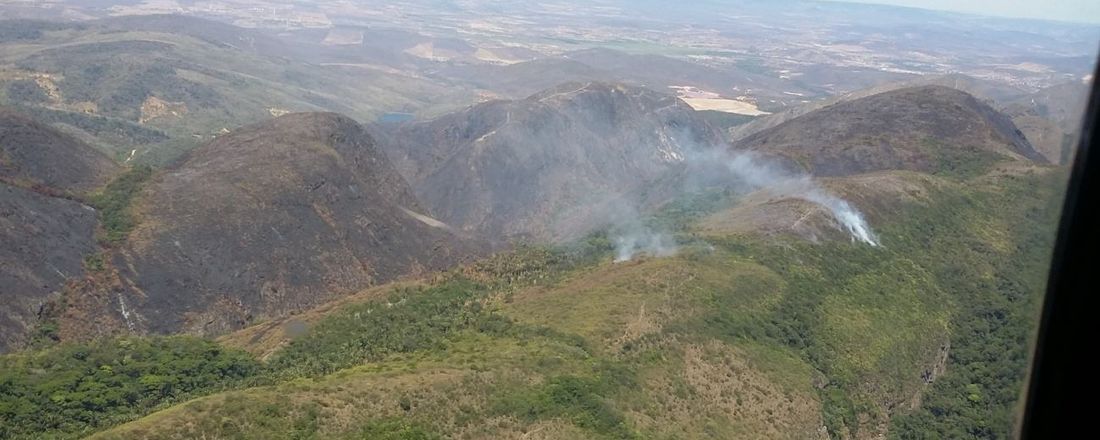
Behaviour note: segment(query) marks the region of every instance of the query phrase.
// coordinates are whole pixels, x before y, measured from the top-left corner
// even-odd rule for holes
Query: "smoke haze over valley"
[[[1074,157],[1100,39],[1100,25],[988,16],[845,2],[789,1],[527,1],[16,0],[0,2],[0,439],[360,438],[377,439],[808,439],[1013,438],[1066,179]]]

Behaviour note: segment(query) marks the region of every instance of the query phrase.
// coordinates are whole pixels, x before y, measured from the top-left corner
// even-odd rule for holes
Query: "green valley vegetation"
[[[251,349],[255,335],[230,335],[219,344],[190,338],[127,338],[2,356],[0,411],[6,436],[73,438],[99,431],[93,438],[371,438],[394,439],[491,438],[538,433],[555,438],[806,438],[825,426],[835,439],[888,427],[892,438],[1007,438],[1026,368],[1027,348],[1042,290],[1064,172],[1036,167],[987,174],[967,180],[939,179],[925,202],[911,202],[880,217],[880,249],[836,240],[813,244],[793,239],[732,235],[696,235],[691,219],[726,205],[724,195],[704,195],[671,206],[652,221],[680,231],[682,248],[677,256],[610,263],[610,241],[599,233],[570,248],[523,247],[447,273],[423,285],[401,285],[374,299],[343,305],[312,320],[262,360],[231,347]],[[137,178],[115,185],[113,194],[124,195]]]
[[[102,241],[109,246],[122,242],[136,225],[132,207],[132,202],[144,183],[153,175],[154,170],[146,165],[136,165],[113,180],[101,191],[91,196],[90,202],[99,212],[100,220],[104,230]]]
[[[377,361],[392,353],[402,353],[443,348],[448,337],[464,329],[489,328],[506,324],[496,315],[485,313],[482,304],[478,301],[484,294],[484,288],[468,281],[458,280],[427,289],[406,288],[397,290],[384,303],[371,303],[352,306],[324,320],[304,337],[294,341],[268,363],[273,369],[289,377],[324,375],[360,364],[366,361]]]

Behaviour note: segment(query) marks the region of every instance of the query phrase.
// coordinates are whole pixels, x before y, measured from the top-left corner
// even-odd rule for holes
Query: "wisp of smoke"
[[[701,151],[697,150],[688,156],[688,166],[696,173],[703,176],[707,175],[706,169],[713,169],[715,164],[724,164],[724,171],[733,178],[743,191],[763,189],[780,196],[802,199],[818,205],[828,210],[831,215],[854,240],[873,246],[879,246],[878,239],[861,213],[844,200],[827,192],[819,186],[808,176],[794,174],[762,159],[750,152],[734,153],[715,148]],[[714,180],[714,176],[702,178]],[[722,181],[722,177],[717,178]]]
[[[674,255],[678,249],[677,245],[670,235],[644,227],[624,235],[616,235],[615,239],[616,255],[614,262],[619,262],[631,260],[637,255],[643,253],[657,257],[662,257]]]
[[[615,248],[615,262],[629,261],[639,254],[645,254],[656,257],[664,257],[673,255],[678,251],[678,247],[672,235],[642,223],[641,216],[634,203],[621,196],[613,196],[603,201],[600,210],[610,228],[609,232]]]
[[[848,202],[830,194],[824,193],[820,190],[813,190],[802,195],[793,195],[824,207],[829,210],[832,215],[847,231],[853,239],[877,247],[879,243],[877,238],[860,212],[850,206]]]
[[[879,246],[878,239],[861,213],[846,201],[830,193],[821,187],[807,175],[784,169],[775,161],[771,161],[751,152],[730,152],[724,148],[714,147],[703,148],[698,145],[686,145],[682,150],[686,175],[684,192],[690,192],[701,187],[718,185],[742,193],[760,190],[765,190],[778,196],[801,199],[825,208],[852,240],[872,246]],[[677,252],[677,244],[671,235],[643,224],[635,204],[617,194],[601,205],[600,216],[606,218],[615,247],[615,262],[627,261],[642,253],[657,257],[670,256]]]

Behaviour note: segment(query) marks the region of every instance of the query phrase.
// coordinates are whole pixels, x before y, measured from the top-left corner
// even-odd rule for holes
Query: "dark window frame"
[[[1097,435],[1098,415],[1093,409],[1098,408],[1100,371],[1090,360],[1099,355],[1092,349],[1100,347],[1096,338],[1100,324],[1100,247],[1100,218],[1097,214],[1098,184],[1100,177],[1100,157],[1095,154],[1100,146],[1100,86],[1100,63],[1092,76],[1092,86],[1064,204],[1030,371],[1030,376],[1020,428],[1020,438],[1037,440],[1071,438],[1089,438]]]

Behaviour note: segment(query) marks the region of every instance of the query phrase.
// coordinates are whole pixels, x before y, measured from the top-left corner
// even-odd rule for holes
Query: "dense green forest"
[[[261,365],[246,353],[224,348],[213,342],[189,337],[124,338],[81,344],[66,344],[36,352],[19,353],[0,357],[0,432],[0,438],[76,438],[102,428],[114,425],[168,404],[238,385],[261,370]]]
[[[947,372],[934,383],[919,410],[893,419],[892,438],[904,439],[967,438],[1010,439],[1021,394],[1053,246],[1053,228],[1060,212],[1065,174],[1060,172],[1045,176],[1036,186],[1028,179],[1010,178],[1003,181],[1007,191],[979,196],[965,194],[945,195],[950,211],[928,212],[932,220],[924,228],[947,225],[927,234],[915,244],[930,247],[926,258],[939,258],[935,275],[946,282],[959,308],[952,323],[951,350]],[[1006,252],[995,252],[985,244],[966,235],[953,212],[975,216],[982,212],[998,212],[1009,217],[1007,234],[1014,237],[1015,245]],[[1021,204],[1015,199],[1024,193],[1033,203]],[[1005,207],[1015,208],[1005,213]]]

